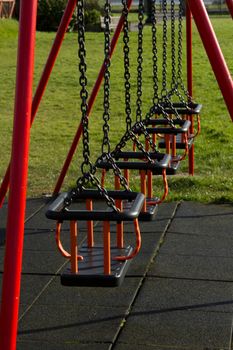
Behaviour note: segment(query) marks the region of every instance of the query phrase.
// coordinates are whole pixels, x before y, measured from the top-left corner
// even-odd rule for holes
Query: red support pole
[[[192,59],[192,14],[189,7],[187,0],[186,2],[186,44],[187,64],[187,82],[188,92],[191,97],[193,96],[193,80]],[[190,175],[194,175],[194,145],[193,143],[189,151],[189,158],[188,156],[189,162],[189,173]],[[193,116],[191,116],[190,119],[191,123],[190,132],[192,135],[194,132],[194,123]]]
[[[232,18],[233,20],[233,0],[226,0],[226,3],[227,5]]]
[[[75,135],[66,159],[65,161],[54,190],[53,194],[57,194],[60,190],[67,172],[75,152],[81,136],[82,134],[82,127],[81,122],[78,127],[77,131]],[[87,113],[88,117],[89,117],[100,88],[103,78],[105,70],[105,64],[103,63],[100,70],[96,81],[91,93],[88,103],[88,108]],[[124,20],[124,15],[121,15],[117,26],[112,39],[111,44],[111,56],[112,56],[122,29]],[[132,0],[127,0],[127,4],[129,10],[132,4]]]
[[[8,218],[7,222],[6,241],[4,268],[2,291],[2,298],[0,318],[0,349],[9,350],[16,350],[16,345],[19,303],[22,262],[24,231],[24,223],[25,215],[29,149],[32,94],[33,73],[37,7],[37,0],[20,0],[20,12],[19,35],[16,85],[15,108],[12,149],[12,161],[10,181],[11,181],[11,188],[9,196]]]
[[[62,18],[52,47],[49,55],[43,72],[36,91],[33,100],[32,105],[31,126],[33,123],[42,98],[50,76],[56,60],[58,54],[66,32],[69,24],[77,2],[77,0],[69,0],[68,2]],[[0,189],[0,207],[2,206],[5,197],[9,186],[10,174],[10,162],[2,182]]]
[[[224,99],[232,120],[233,120],[233,83],[231,75],[227,66],[225,60],[218,42],[214,31],[209,18],[204,4],[202,0],[196,0],[194,1],[188,0],[188,3],[197,27],[204,46],[207,54],[221,91]]]

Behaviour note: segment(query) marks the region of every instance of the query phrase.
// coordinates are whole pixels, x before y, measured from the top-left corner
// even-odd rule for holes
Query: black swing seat
[[[168,120],[166,119],[160,119],[148,118],[146,121],[146,129],[149,134],[171,134],[175,135],[187,133],[189,130],[191,123],[189,120],[183,119],[172,119],[172,123],[174,124],[174,127],[170,125]],[[150,126],[151,124],[151,127],[147,127]]]
[[[156,156],[160,153],[154,152],[148,152],[148,153],[152,160],[155,160],[155,162],[151,163],[145,160],[145,155],[141,152],[124,152],[120,151],[116,153],[116,159],[122,158],[125,160],[123,161],[116,160],[115,165],[120,169],[139,170],[146,171],[150,171],[154,174],[161,174],[163,169],[166,169],[169,165],[170,159],[171,159],[170,155],[164,154],[160,160],[160,156]],[[112,169],[112,165],[106,158],[106,161],[103,159],[97,161],[96,166],[103,169],[108,170]],[[132,159],[141,159],[141,161],[132,161]],[[127,160],[131,158],[131,161]]]
[[[78,273],[72,273],[70,268],[67,268],[61,275],[61,285],[67,286],[117,287],[122,283],[129,266],[131,260],[126,260],[120,261],[111,259],[111,274],[107,275],[104,272],[103,245],[96,245],[90,248],[84,243],[79,249],[79,254],[83,256],[83,260],[78,263],[79,268]],[[69,193],[61,193],[49,207],[46,213],[47,218],[59,221],[61,222],[65,220],[71,221],[84,220],[117,221],[115,222],[127,221],[131,221],[138,217],[142,207],[145,198],[143,194],[124,190],[126,191],[107,191],[108,196],[114,199],[127,200],[128,206],[121,212],[116,211],[108,206],[108,209],[96,209],[91,211],[85,210],[67,209],[66,205],[66,201],[69,197]],[[83,202],[88,199],[95,201],[103,200],[103,199],[98,190],[91,190],[87,189],[82,191],[77,197],[72,199],[72,204]],[[114,246],[111,246],[111,256],[130,256],[133,250],[132,246],[128,246],[124,248],[118,248]]]
[[[199,115],[201,111],[202,107],[202,105],[197,103],[191,102],[187,103],[187,104],[180,102],[176,102],[172,103],[172,106],[176,111],[179,115]],[[161,105],[167,114],[174,114],[174,111],[169,104],[165,102],[166,103],[161,103]],[[155,114],[161,115],[162,113],[162,111],[160,107],[155,106],[153,110]]]
[[[103,209],[86,210],[79,210],[70,208],[67,208],[66,201],[69,197],[69,193],[67,192],[61,193],[49,207],[46,213],[46,217],[53,220],[60,221],[66,221],[64,220],[73,221],[86,221],[90,220],[111,221],[119,222],[124,221],[132,221],[139,216],[144,200],[144,196],[142,193],[127,191],[126,190],[122,191],[107,191],[108,196],[115,200],[115,199],[122,200],[126,200],[132,204],[124,211],[117,211],[109,206]],[[83,202],[88,199],[91,199],[97,201],[104,199],[98,190],[84,189],[80,193],[77,197],[72,200],[72,203]]]

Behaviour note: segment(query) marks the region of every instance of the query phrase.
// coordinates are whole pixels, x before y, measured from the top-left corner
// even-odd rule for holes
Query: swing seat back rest
[[[115,200],[126,200],[132,204],[126,210],[120,211],[116,211],[106,204],[106,207],[103,209],[85,210],[76,209],[72,209],[72,203],[69,208],[66,206],[66,200],[70,197],[68,192],[61,193],[51,204],[48,209],[46,213],[46,217],[53,220],[62,221],[68,220],[69,221],[76,221],[78,220],[83,221],[90,220],[113,221],[119,222],[124,221],[132,221],[139,216],[141,210],[145,199],[144,195],[140,193],[128,191],[107,191],[108,196]],[[78,196],[78,197],[72,200],[73,204],[78,203],[85,203],[86,200],[94,200],[98,207],[98,201],[104,200],[99,191],[97,190],[83,190]]]

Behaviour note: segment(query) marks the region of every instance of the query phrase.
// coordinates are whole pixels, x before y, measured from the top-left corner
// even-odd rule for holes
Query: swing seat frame
[[[102,210],[98,209],[92,210],[86,210],[68,209],[66,204],[66,200],[70,197],[68,192],[61,193],[49,207],[46,213],[46,218],[58,221],[62,221],[66,220],[71,221],[75,220],[80,221],[96,220],[105,221],[113,221],[117,222],[126,221],[131,221],[138,217],[142,207],[144,200],[144,195],[141,193],[128,191],[107,191],[107,193],[112,199],[121,200],[127,200],[132,204],[124,211],[116,211],[110,207],[108,210]],[[72,203],[88,200],[103,200],[103,197],[98,190],[84,189],[76,198],[72,200]]]
[[[148,118],[145,123],[146,123],[146,129],[149,134],[169,134],[176,135],[181,134],[188,133],[191,123],[189,120],[183,119],[173,119],[171,120],[175,127],[172,127],[167,119],[160,119]],[[153,127],[148,127],[150,125]]]
[[[190,102],[186,104],[181,102],[172,102],[172,105],[179,115],[199,115],[201,111],[202,107],[202,104],[194,103],[195,102]],[[159,104],[161,104],[166,113],[170,114],[174,114],[174,112],[168,103],[164,102],[163,102]],[[161,108],[160,108],[156,106],[154,108],[154,113],[160,115],[162,114]]]
[[[56,238],[60,251],[64,257],[70,259],[71,263],[71,267],[67,268],[65,272],[61,274],[61,284],[65,286],[115,287],[120,285],[123,281],[131,260],[139,251],[141,243],[140,232],[138,224],[136,222],[144,202],[144,194],[135,192],[115,190],[117,191],[107,191],[107,195],[119,202],[123,202],[127,200],[128,205],[126,209],[122,206],[122,211],[115,210],[108,205],[108,209],[81,210],[77,209],[77,204],[82,204],[86,201],[93,201],[95,204],[103,198],[99,190],[84,189],[70,200],[70,193],[66,192],[60,194],[49,207],[46,213],[47,218],[57,221],[57,229]],[[115,246],[111,246],[110,241],[110,222],[116,221],[118,225],[123,221],[133,221],[137,231],[137,248],[133,249],[130,245],[126,247],[119,245]],[[78,230],[77,221],[85,221],[89,222],[96,221],[104,221],[103,225],[104,229],[103,233],[104,241],[102,245],[94,245],[94,243],[83,244],[79,249],[77,242]],[[64,221],[70,221],[71,233],[71,248],[72,254],[67,253],[61,245],[60,237],[61,223]],[[67,199],[71,203],[67,206]],[[80,260],[79,264],[76,260]]]
[[[147,171],[151,171],[153,175],[157,174],[161,174],[162,170],[167,168],[171,159],[170,155],[165,154],[163,157],[157,156],[160,153],[152,152],[148,152],[149,155],[151,155],[151,159],[156,160],[158,161],[154,163],[151,163],[147,161],[145,159],[145,155],[141,152],[125,152],[119,151],[121,152],[116,153],[116,159],[121,159],[119,158],[128,159],[123,161],[116,161],[116,164],[119,169],[136,170]],[[96,166],[103,169],[108,170],[112,169],[112,165],[107,161],[101,160],[96,163]],[[140,159],[143,161],[129,161],[127,160],[129,159]]]

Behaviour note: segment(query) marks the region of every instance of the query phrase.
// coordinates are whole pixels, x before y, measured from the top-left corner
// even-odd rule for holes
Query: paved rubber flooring
[[[233,292],[233,205],[207,205],[189,202],[163,204],[159,208],[155,221],[141,223],[142,239],[142,248],[138,256],[132,261],[122,286],[114,288],[66,287],[60,285],[60,273],[66,268],[66,263],[56,250],[54,238],[54,223],[46,219],[44,214],[47,206],[44,199],[33,199],[27,201],[27,218],[25,226],[25,235],[18,338],[17,350],[100,350],[110,349],[123,350],[182,350],[186,349],[199,350],[232,350]],[[3,267],[6,214],[6,205],[0,211],[0,276],[2,279]],[[131,224],[125,224],[126,242],[134,242]],[[96,223],[95,229],[96,241],[102,237],[100,223]],[[79,241],[83,241],[86,231],[85,225],[81,224]],[[67,246],[68,226],[64,225],[63,239]]]

